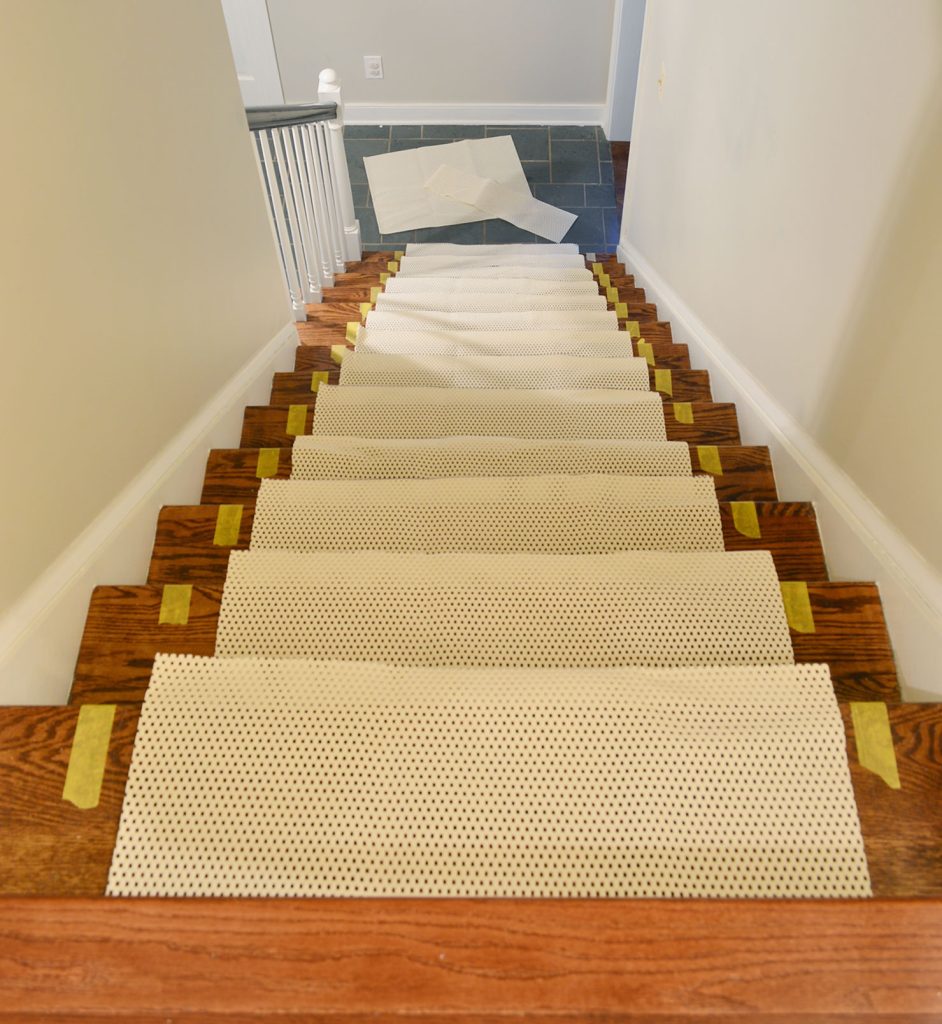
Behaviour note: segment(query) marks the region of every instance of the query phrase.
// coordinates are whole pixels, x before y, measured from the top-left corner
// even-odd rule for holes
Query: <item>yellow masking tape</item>
[[[610,276],[605,273],[600,273],[598,278],[599,282],[602,287],[607,289],[611,284]]]
[[[638,356],[644,357],[650,367],[655,367],[655,358],[652,345],[646,342],[642,339],[639,339],[636,344],[637,352]]]
[[[238,542],[243,510],[243,505],[220,505],[217,512],[217,518],[213,542],[215,546],[233,546]]]
[[[348,322],[346,326],[345,339],[350,344],[356,344],[358,337],[360,323]]]
[[[379,277],[380,279],[381,286],[385,284],[389,279],[390,275],[389,273],[380,273]]]
[[[717,446],[697,446],[698,458],[701,470],[714,475],[722,475],[723,471],[719,452]]]
[[[331,345],[331,357],[332,361],[339,365],[341,364],[348,349],[343,345]]]
[[[627,303],[615,302],[615,310],[617,319],[627,319],[628,315],[628,307]]]
[[[399,265],[397,261],[389,261],[387,265],[388,272],[395,273],[399,270]]]
[[[593,275],[598,276],[602,273],[602,264],[598,262],[594,262],[591,267]]]
[[[403,249],[394,251],[394,256],[397,261],[404,257],[405,253]]]
[[[613,303],[617,303],[619,300],[619,294],[617,289],[613,286],[608,286],[606,289],[606,295],[609,302]]]
[[[79,712],[61,799],[71,802],[79,809],[92,809],[98,805],[116,708],[115,705],[83,705]]]
[[[627,321],[626,328],[632,338],[637,339],[641,337],[640,332],[640,326],[638,321]]]
[[[815,633],[815,626],[807,584],[803,581],[780,581],[780,587],[789,627],[795,632],[804,633]]]
[[[691,403],[673,403],[673,413],[676,422],[683,424],[690,425],[694,423],[694,416]]]
[[[188,621],[193,588],[192,584],[166,584],[163,589],[158,620],[159,625],[186,625]]]
[[[289,405],[286,427],[286,434],[290,436],[296,436],[304,434],[305,430],[308,405]]]
[[[851,702],[850,706],[858,760],[861,766],[875,773],[892,789],[900,789],[901,785],[887,709],[883,702]]]
[[[372,309],[372,303],[367,302],[365,303],[360,303],[359,306],[361,318],[364,322]]]
[[[311,387],[311,391],[316,393],[321,383],[326,384],[329,380],[329,371],[312,371]]]
[[[280,452],[279,448],[263,448],[259,450],[256,471],[256,477],[262,479],[274,477],[277,473],[279,468]]]
[[[655,390],[672,397],[672,373],[670,369],[655,369],[654,374],[654,378]]]
[[[731,503],[732,516],[735,529],[743,536],[753,539],[759,539],[761,535],[755,503],[750,501],[735,501]]]
[[[370,291],[370,299],[371,303],[376,303],[377,297],[381,294],[383,289],[379,286],[373,286]]]

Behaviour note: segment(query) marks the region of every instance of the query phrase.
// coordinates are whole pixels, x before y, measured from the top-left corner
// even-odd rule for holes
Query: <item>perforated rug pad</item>
[[[340,436],[329,438],[299,436],[294,441],[291,475],[293,479],[377,479],[482,476],[498,477],[531,475],[596,473],[635,476],[671,476],[690,475],[692,471],[688,446],[682,442],[648,442],[586,439],[570,441],[491,437],[444,437],[431,442],[424,439],[370,439]]]
[[[607,307],[607,298],[601,294],[581,293],[576,294],[528,293],[490,293],[468,292],[452,294],[431,291],[414,293],[381,293],[376,297],[375,309],[382,312],[411,311],[476,312],[521,312],[541,310],[558,310],[562,311],[585,310],[605,311]]]
[[[498,552],[505,551],[575,554],[637,549],[683,551],[724,550],[722,529],[711,477],[649,478],[582,476],[578,477],[482,478],[423,480],[333,481],[263,480],[256,504],[251,540],[251,549],[322,550],[366,549],[431,552],[464,551]]]
[[[374,309],[366,317],[366,327],[389,330],[554,330],[576,331],[585,330],[601,330],[618,331],[618,321],[615,312],[602,309],[596,311],[572,310],[543,310],[500,312],[453,312],[410,310],[388,312]]]
[[[419,243],[411,242],[406,244],[405,253],[410,256],[497,255],[503,256],[524,255],[539,255],[578,254],[579,248],[576,243],[522,243],[488,244],[436,243]]]
[[[432,355],[469,356],[532,356],[554,354],[587,357],[623,357],[632,353],[631,340],[624,331],[571,331],[559,330],[525,331],[382,330],[361,326],[356,342],[356,351],[397,354],[418,353]]]
[[[470,434],[519,437],[590,438],[619,438],[655,441],[667,440],[663,404],[657,393],[634,391],[550,391],[414,388],[364,388],[321,385],[311,431],[314,436],[347,435],[366,437],[412,438]]]
[[[599,295],[599,288],[596,280],[591,277],[569,280],[538,279],[529,277],[492,279],[488,278],[402,277],[397,274],[389,277],[384,286],[384,295],[395,295],[426,293],[434,293],[440,295],[461,295],[466,293],[491,294],[526,294],[530,295],[563,294],[571,295],[578,294]]]
[[[559,266],[555,265],[548,266],[539,262],[521,263],[517,262],[501,265],[486,265],[466,266],[463,261],[453,264],[442,265],[440,261],[434,266],[427,265],[428,261],[423,258],[424,267],[417,262],[411,265],[402,263],[396,277],[426,277],[433,276],[441,278],[464,279],[496,279],[525,277],[538,279],[560,281],[593,281],[593,275],[590,269],[584,265]]]
[[[113,896],[866,897],[871,890],[839,716],[826,666],[589,671],[435,670],[332,662],[228,660],[159,654],[142,709],[107,890]]]
[[[642,665],[671,667],[698,664],[780,664],[793,662],[789,632],[774,566],[768,552],[704,553],[618,552],[601,555],[501,554],[403,554],[375,551],[326,551],[315,553],[258,550],[231,552],[219,617],[216,652],[220,656],[296,656],[381,661],[398,664],[559,667]]]
[[[355,351],[345,357],[341,366],[340,385],[456,388],[565,389],[611,389],[650,390],[648,363],[644,358],[596,358],[552,355],[544,356],[441,356],[418,354],[396,355]]]
[[[464,270],[486,267],[523,266],[551,269],[587,269],[585,259],[578,253],[553,252],[549,253],[506,253],[502,251],[503,247],[499,245],[494,251],[470,253],[460,253],[424,256],[413,255],[408,252],[399,262],[399,272],[413,275],[420,271],[433,274],[442,271]]]

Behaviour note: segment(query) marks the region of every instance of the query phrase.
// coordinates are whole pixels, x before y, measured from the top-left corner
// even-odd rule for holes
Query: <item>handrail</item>
[[[295,319],[306,320],[308,303],[322,302],[324,287],[333,287],[336,273],[344,272],[347,261],[361,258],[359,225],[355,215],[342,133],[342,105],[339,80],[330,68],[319,76],[319,103],[246,108],[246,118],[254,140],[260,176],[266,192],[285,279]]]

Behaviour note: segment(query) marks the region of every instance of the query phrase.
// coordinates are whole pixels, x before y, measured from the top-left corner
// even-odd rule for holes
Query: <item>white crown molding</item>
[[[386,103],[379,104],[344,102],[344,122],[350,125],[445,124],[544,125],[602,125],[606,112],[606,104],[556,104]]]
[[[191,419],[34,583],[0,621],[0,704],[63,704],[68,696],[88,604],[94,586],[104,583],[143,583],[153,545],[158,510],[164,504],[198,502],[208,450],[214,447],[231,447],[238,442],[244,406],[268,402],[272,372],[293,367],[293,354],[298,342],[295,324],[289,322]]]
[[[710,371],[716,400],[736,402],[744,443],[769,445],[782,500],[813,500],[832,578],[878,582],[905,698],[913,700],[942,700],[942,679],[937,668],[942,660],[942,577],[903,536],[841,468],[708,328],[635,247],[625,243],[618,245],[618,255],[657,304],[662,318],[670,320],[677,340],[689,343],[699,365]]]

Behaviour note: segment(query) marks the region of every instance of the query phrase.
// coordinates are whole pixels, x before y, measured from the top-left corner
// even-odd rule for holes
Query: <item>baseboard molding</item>
[[[606,112],[606,104],[472,104],[468,103],[394,104],[377,104],[344,102],[344,122],[351,125],[446,124],[545,125],[602,125]]]
[[[200,494],[207,453],[212,447],[232,447],[238,443],[245,405],[268,403],[272,372],[291,369],[297,341],[296,325],[288,323],[203,407],[26,592],[0,623],[0,704],[59,705],[67,700],[89,600],[94,586],[104,583],[144,583],[153,545],[157,514],[162,505],[194,503]]]
[[[716,400],[736,402],[744,442],[770,446],[781,496],[787,500],[814,501],[832,579],[877,581],[879,587],[906,700],[942,700],[942,680],[938,667],[942,660],[942,578],[870,501],[867,496],[707,327],[634,246],[621,244],[617,251],[619,260],[625,263],[659,308],[659,316],[671,321],[676,340],[689,343],[697,365],[710,371]]]

